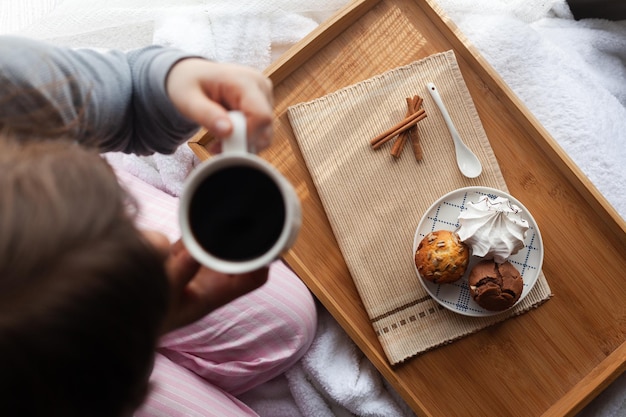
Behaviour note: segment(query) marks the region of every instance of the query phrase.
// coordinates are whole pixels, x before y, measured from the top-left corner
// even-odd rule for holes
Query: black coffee
[[[243,261],[256,258],[265,253],[273,246],[280,236],[285,220],[285,207],[279,187],[263,172],[249,167],[227,167],[211,175],[201,183],[191,201],[189,208],[190,227],[198,243],[208,252],[218,258],[229,261]]]

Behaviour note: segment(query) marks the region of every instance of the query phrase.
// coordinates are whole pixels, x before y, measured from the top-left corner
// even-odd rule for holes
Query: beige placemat
[[[447,192],[466,186],[479,185],[508,190],[452,51],[423,59],[337,91],[314,101],[294,105],[288,109],[288,116],[338,243],[377,335],[391,364],[399,363],[414,355],[447,343],[536,306],[550,297],[550,289],[542,273],[530,294],[513,310],[494,316],[477,318],[464,316],[443,308],[427,294],[418,280],[413,264],[412,244],[418,222],[430,205]],[[397,160],[390,155],[391,141],[378,150],[371,150],[369,140],[404,118],[406,111],[405,98],[417,94],[424,98],[423,106],[429,116],[417,124],[425,158],[417,163],[409,144]],[[425,87],[428,82],[435,82],[461,136],[483,163],[483,172],[478,178],[470,180],[461,175],[456,165],[452,140],[441,115]]]

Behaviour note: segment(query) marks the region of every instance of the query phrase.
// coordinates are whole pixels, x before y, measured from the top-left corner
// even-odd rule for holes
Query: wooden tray
[[[266,71],[275,84],[276,113],[274,145],[261,155],[277,166],[294,184],[304,204],[303,229],[295,247],[284,257],[372,362],[420,416],[550,416],[573,415],[626,369],[626,224],[476,50],[431,0],[359,0],[351,3],[290,50]],[[540,308],[414,358],[395,368],[388,365],[343,259],[287,118],[287,106],[310,100],[432,54],[453,49],[511,193],[525,203],[540,225],[545,245],[544,271],[555,296]],[[188,144],[202,160],[210,156],[205,148],[209,136],[200,131]]]

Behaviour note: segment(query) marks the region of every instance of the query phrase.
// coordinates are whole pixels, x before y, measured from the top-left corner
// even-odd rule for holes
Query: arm
[[[33,117],[37,126],[44,126],[46,131],[38,133],[56,132],[65,129],[70,136],[83,143],[96,139],[98,147],[103,151],[120,151],[147,154],[154,152],[170,153],[197,129],[197,125],[181,115],[169,99],[165,90],[165,80],[168,72],[173,64],[188,56],[182,52],[155,47],[144,48],[127,54],[117,51],[102,53],[90,50],[75,50],[57,47],[29,39],[5,36],[0,38],[1,81],[0,86],[1,119],[4,125],[32,126]]]
[[[0,126],[10,126],[23,133],[51,135],[62,131],[82,143],[95,144],[103,151],[120,151],[139,154],[171,153],[202,125],[219,138],[229,135],[232,127],[225,111],[233,109],[242,110],[248,118],[249,136],[259,150],[269,145],[272,132],[272,86],[270,81],[259,72],[243,66],[216,63],[191,56],[181,51],[153,46],[126,53],[115,51],[104,53],[88,50],[72,50],[18,37],[0,36]]]

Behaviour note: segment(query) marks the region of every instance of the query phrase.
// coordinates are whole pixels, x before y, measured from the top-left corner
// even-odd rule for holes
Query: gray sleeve
[[[102,151],[119,151],[144,155],[152,153],[171,153],[198,129],[197,125],[184,117],[175,109],[165,90],[165,80],[170,69],[174,63],[191,55],[178,50],[153,46],[126,53],[115,51],[103,53],[90,50],[73,50],[19,37],[0,36],[0,125],[18,128],[36,124],[39,131],[55,132],[60,129],[81,143],[94,143]]]

